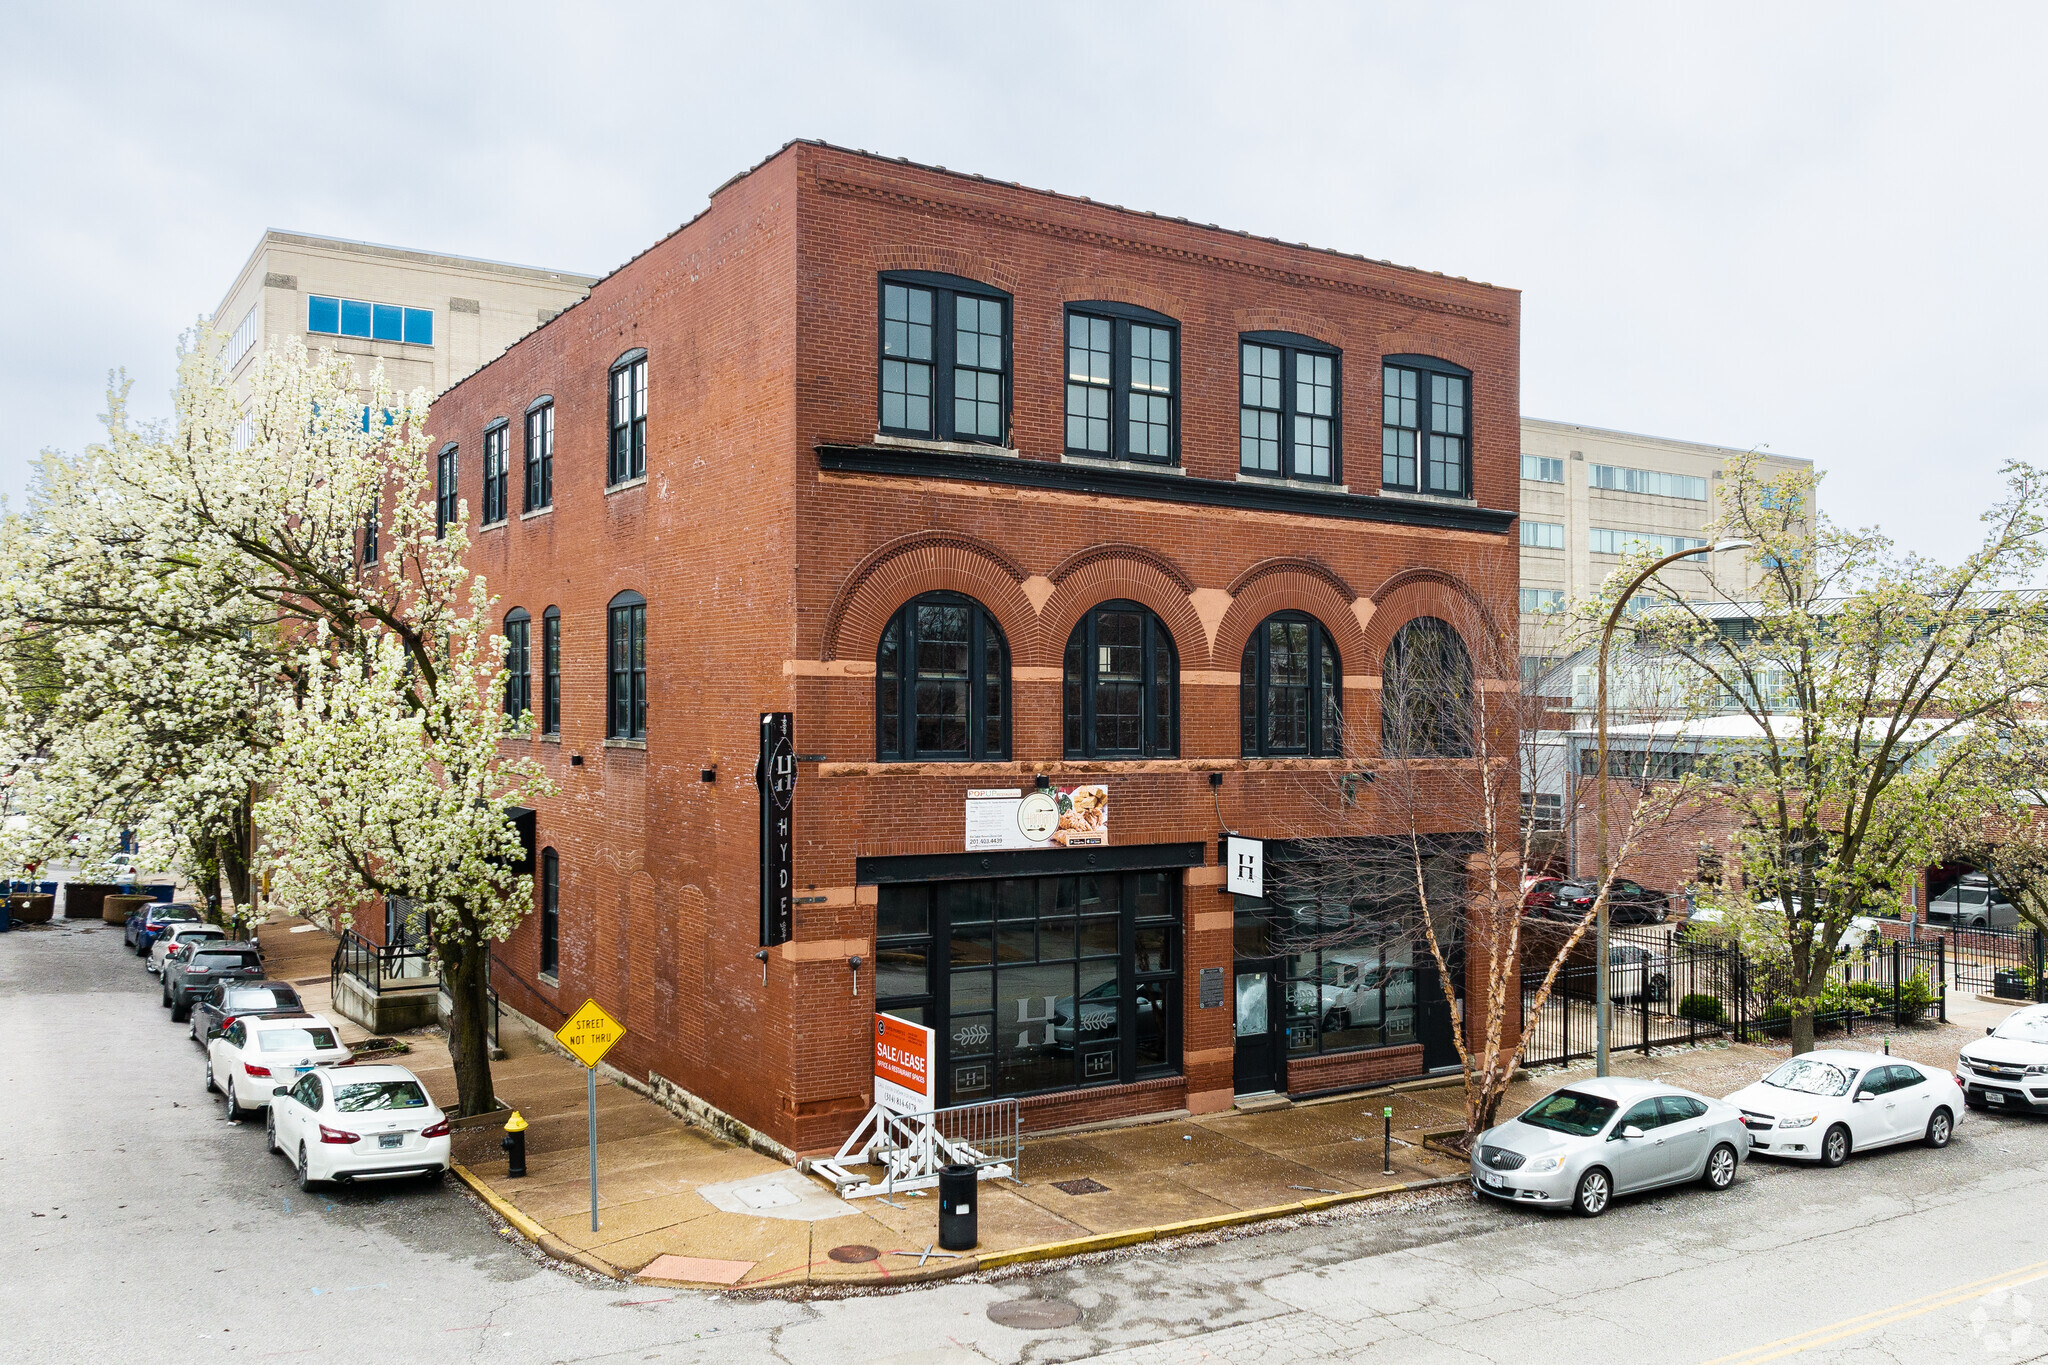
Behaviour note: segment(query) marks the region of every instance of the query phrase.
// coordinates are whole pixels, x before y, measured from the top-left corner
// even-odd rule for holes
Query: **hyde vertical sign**
[[[761,921],[760,944],[765,947],[788,942],[793,936],[793,799],[796,773],[793,746],[793,713],[761,713],[761,741],[757,778],[760,794]]]

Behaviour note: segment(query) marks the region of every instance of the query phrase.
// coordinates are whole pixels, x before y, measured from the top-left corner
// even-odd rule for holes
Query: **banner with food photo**
[[[1026,792],[1020,789],[972,789],[967,792],[965,816],[965,846],[968,851],[1106,846],[1109,841],[1108,825],[1109,795],[1106,784],[1080,784],[1069,788],[1045,787]]]

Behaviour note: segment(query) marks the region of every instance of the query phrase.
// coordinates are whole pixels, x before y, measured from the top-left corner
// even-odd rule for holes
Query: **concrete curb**
[[[460,1163],[450,1162],[450,1170],[511,1227],[551,1257],[573,1263],[611,1279],[624,1281],[630,1278],[624,1271],[592,1253],[579,1250],[563,1242],[497,1194],[490,1186]]]

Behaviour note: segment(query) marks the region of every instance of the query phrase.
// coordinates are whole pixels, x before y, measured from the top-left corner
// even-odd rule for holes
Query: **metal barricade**
[[[812,1162],[811,1170],[830,1180],[843,1198],[851,1199],[935,1186],[941,1169],[952,1164],[975,1167],[977,1179],[1017,1178],[1021,1167],[1021,1114],[1016,1099],[1004,1099],[902,1115],[879,1105],[873,1107],[832,1159]],[[881,1167],[881,1179],[857,1172],[859,1167]]]

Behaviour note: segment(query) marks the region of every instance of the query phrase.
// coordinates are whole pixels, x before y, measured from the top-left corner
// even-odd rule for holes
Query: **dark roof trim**
[[[864,885],[1051,875],[1071,875],[1092,872],[1171,869],[1204,865],[1205,843],[1184,843],[976,853],[856,857],[856,883]]]
[[[816,451],[822,471],[902,477],[948,479],[1046,489],[1086,496],[1125,497],[1162,502],[1503,534],[1514,525],[1516,513],[1473,506],[1457,506],[1372,495],[1356,495],[1254,483],[1187,477],[1170,477],[1076,463],[875,446],[820,444]]]

